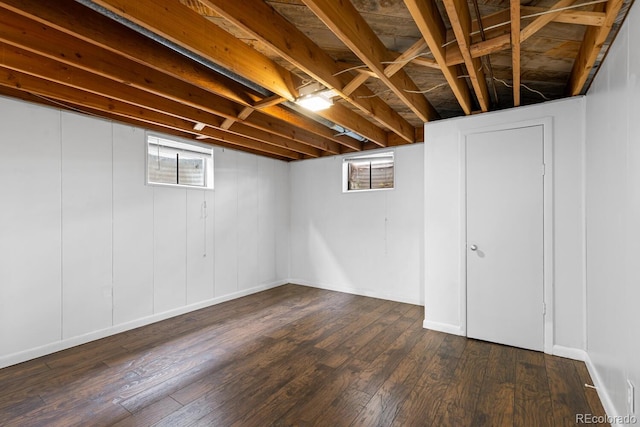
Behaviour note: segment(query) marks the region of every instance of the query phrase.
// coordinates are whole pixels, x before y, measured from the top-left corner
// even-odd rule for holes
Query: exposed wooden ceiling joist
[[[214,25],[198,14],[178,2],[169,0],[154,0],[154,8],[145,2],[120,0],[94,0],[95,3],[128,20],[178,45],[182,46],[228,70],[258,84],[291,101],[296,99],[300,79],[281,66],[262,55],[225,31]]]
[[[396,57],[390,64],[384,67],[384,73],[387,77],[391,77],[402,69],[406,65],[410,62],[419,57],[428,47],[425,40],[421,38],[401,54]]]
[[[351,73],[344,73],[340,66],[326,53],[305,35],[267,4],[260,0],[255,0],[229,3],[223,0],[202,0],[201,2],[214,10],[231,22],[262,41],[278,54],[327,87],[333,88],[347,101],[408,141],[412,138],[413,128],[410,124],[367,88],[350,88],[346,91],[343,90],[351,79]]]
[[[559,10],[558,11],[547,13],[536,18],[530,23],[523,28],[520,35],[521,42],[524,42],[537,32],[539,31],[556,17],[560,15],[563,11]],[[577,0],[560,0],[553,5],[548,11],[553,11],[557,9],[561,9],[565,7],[573,4]]]
[[[68,86],[63,85],[47,80],[0,66],[0,85],[34,94],[61,102],[90,109],[100,115],[107,114],[147,124],[158,124],[165,128],[181,131],[187,134],[192,132],[193,121],[152,110],[135,106]],[[303,158],[302,154],[289,150],[267,144],[263,142],[244,138],[235,139],[233,135],[228,135],[227,142],[232,141],[236,145],[257,151],[264,155],[274,154],[280,157],[285,157],[293,160]],[[212,139],[217,139],[218,135],[211,134]],[[209,133],[205,128],[204,132]]]
[[[616,18],[624,2],[623,0],[610,0],[604,6],[599,4],[600,8],[604,8],[605,18],[603,25],[599,27],[589,27],[586,32],[572,70],[567,87],[567,93],[573,96],[581,93],[591,70],[594,65],[603,45],[609,34]]]
[[[76,87],[105,95],[127,100],[134,96],[139,102],[149,103],[147,93],[156,96],[157,104],[160,108],[166,108],[167,101],[173,101],[172,110],[177,116],[180,103],[186,112],[179,114],[185,117],[198,111],[214,114],[215,122],[207,121],[203,118],[198,121],[213,127],[221,127],[220,118],[233,118],[242,114],[242,106],[221,97],[115,55],[110,52],[99,50],[81,40],[68,40],[70,36],[53,29],[45,29],[34,22],[16,15],[9,11],[0,8],[0,40],[15,46],[27,49],[52,61],[61,62],[69,66],[67,76],[75,78]],[[263,131],[275,133],[287,139],[304,139],[304,143],[299,142],[293,144],[303,150],[315,144],[316,148],[335,153],[340,153],[338,144],[301,130],[302,136],[293,134],[286,122],[278,123],[278,119],[270,119],[268,126],[260,122],[257,117],[247,123]],[[11,64],[11,52],[5,52],[5,64]],[[79,70],[83,71],[85,86],[77,86],[83,84],[77,76],[81,74]],[[125,92],[119,91],[121,85],[117,82],[126,82]],[[97,82],[104,82],[103,87],[98,90]],[[68,45],[73,45],[73,49],[64,49]],[[132,88],[141,89],[135,93]],[[186,106],[192,107],[190,113]]]
[[[432,0],[366,0],[248,0],[242,3],[219,0],[85,0],[0,0],[0,48],[4,56],[0,70],[0,94],[66,108],[278,159],[295,160],[404,144],[424,140],[421,123],[427,120],[532,103],[583,93],[593,79],[595,66],[604,55],[632,0],[606,0],[579,5],[576,0],[558,0],[525,7],[515,0],[507,6],[497,0],[474,2],[474,21],[466,0],[444,0],[441,8]],[[292,103],[302,85],[310,79],[338,92],[339,97],[331,108],[313,114]],[[490,65],[488,77],[513,88],[497,87],[490,105],[482,63]]]
[[[154,111],[160,114],[166,114],[187,121],[188,125],[185,129],[193,128],[193,123],[206,123],[210,126],[199,132],[203,133],[212,128],[218,128],[223,123],[223,118],[197,108],[191,107],[161,96],[145,92],[132,86],[122,84],[58,62],[9,45],[0,44],[6,63],[5,67],[17,72],[24,79],[24,74],[46,81],[95,95],[118,102],[118,104],[89,104],[93,108],[109,111],[139,119],[143,111]],[[313,157],[320,157],[320,150],[311,146],[268,132],[252,129],[256,141],[289,149]],[[42,95],[61,100],[75,103],[75,99],[70,99],[63,95],[57,95],[53,93],[41,93]],[[23,81],[18,81],[17,85],[24,85]],[[242,135],[249,135],[246,130]],[[30,92],[40,93],[34,89]]]
[[[463,110],[467,114],[471,114],[472,110],[472,106],[471,95],[468,87],[454,66],[447,63],[447,57],[444,45],[446,41],[446,27],[438,10],[436,5],[435,0],[405,0],[405,3],[418,27],[429,48],[440,68],[446,80]]]
[[[179,54],[168,49],[160,49],[157,43],[125,27],[116,25],[109,19],[91,11],[71,0],[60,0],[57,5],[49,2],[38,3],[20,0],[6,0],[0,6],[33,20],[79,39],[94,47],[88,51],[99,50],[106,57],[105,51],[115,55],[124,56],[123,61],[113,59],[108,65],[121,74],[129,69],[123,69],[122,62],[132,61],[150,69],[150,74],[160,72],[195,86],[194,90],[207,90],[213,101],[220,99],[218,95],[227,98],[218,104],[222,108],[231,100],[240,104],[236,109],[249,105],[260,104],[263,100],[233,80],[212,72],[204,66],[189,60]],[[360,150],[363,144],[349,137],[336,137],[334,132],[313,120],[292,113],[284,107],[259,105],[260,109],[267,115],[301,129],[303,136],[306,130],[320,137],[333,141],[353,150]],[[44,26],[39,29],[45,34],[40,44],[33,46],[43,52],[48,48],[50,54],[76,61],[76,66],[80,62],[88,62],[84,52],[78,52],[81,46],[76,42],[70,42],[62,40],[55,44],[50,43],[47,34],[53,33]],[[143,86],[161,86],[138,67],[138,74],[135,80],[130,77],[120,76],[121,81],[141,81]],[[18,28],[16,38],[21,41],[28,34],[34,33],[33,37],[38,37],[31,28]],[[8,18],[6,32],[17,25],[19,20]],[[103,76],[105,71],[101,63],[107,62],[102,58],[94,65]],[[263,117],[261,123],[268,122],[268,118]],[[249,124],[256,121],[256,117],[252,117]],[[186,90],[183,94],[189,94],[191,90]],[[332,151],[337,150],[332,143]],[[25,44],[33,42],[24,40]],[[230,114],[238,113],[237,109]]]
[[[603,25],[604,19],[604,13],[601,12],[566,9],[552,15],[552,22],[578,25],[597,26]],[[509,8],[482,16],[482,22],[488,35],[492,32],[503,33],[509,32],[509,27],[511,23],[511,4]],[[536,18],[536,15],[541,13],[546,14],[550,8],[520,5],[519,12],[522,20],[530,20]],[[475,33],[479,31],[478,19],[472,20],[472,31]],[[494,36],[488,37],[493,38]]]
[[[520,47],[521,40],[520,25],[521,13],[520,6],[520,0],[510,0],[511,26],[511,44],[512,66],[512,76],[513,102],[516,107],[520,105],[520,83],[521,77],[520,62],[521,58]]]
[[[601,12],[591,11],[565,10],[557,14],[553,14],[553,22],[579,25],[594,26],[602,26],[604,23],[605,14]],[[546,11],[546,9],[544,8],[528,6],[521,6],[521,15],[530,15]]]
[[[439,115],[409,76],[401,69],[388,77],[385,73],[385,63],[393,60],[393,55],[387,49],[364,19],[350,2],[338,2],[331,0],[302,0],[344,44],[348,46],[385,84],[400,99],[424,122],[437,119]]]
[[[181,4],[171,0],[153,0],[153,7],[144,2],[129,2],[125,0],[94,0],[95,3],[128,20],[182,47],[285,98],[291,101],[295,100],[302,82],[297,76],[199,15]],[[373,141],[386,145],[386,133],[382,132],[375,126],[346,109],[340,117],[333,117],[337,123],[352,130]],[[357,122],[360,130],[354,129],[347,124]]]
[[[575,3],[576,0],[561,0],[548,9],[534,7],[520,6],[520,12],[521,20],[524,19],[523,13],[534,14],[538,14],[544,12],[544,14],[537,17],[530,23],[521,30],[520,41],[522,43],[546,26],[549,22],[557,22],[581,25],[596,26],[602,26],[604,22],[604,14],[597,12],[576,11],[568,10],[560,10],[554,13],[553,10],[565,7]],[[511,32],[509,31],[486,40],[472,44],[470,48],[471,56],[477,58],[511,48]],[[459,49],[458,45],[452,45],[448,47],[447,65],[458,65],[464,62],[464,60]],[[511,21],[510,19],[499,19],[505,25],[487,23],[487,26],[493,26],[509,28]],[[494,18],[502,18],[506,14],[503,12],[499,12],[493,15]]]
[[[448,14],[452,28],[465,63],[466,69],[480,107],[483,112],[488,111],[490,102],[486,80],[481,60],[478,58],[473,58],[470,53],[471,37],[471,31],[472,25],[470,11],[468,4],[465,0],[444,0],[444,4]]]

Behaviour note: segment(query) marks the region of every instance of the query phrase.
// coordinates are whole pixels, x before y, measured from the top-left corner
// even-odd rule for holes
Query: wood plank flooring
[[[305,426],[575,426],[575,413],[605,415],[595,390],[583,386],[592,382],[583,363],[422,329],[423,307],[287,284],[271,290],[245,297],[0,370],[0,426],[15,426]]]

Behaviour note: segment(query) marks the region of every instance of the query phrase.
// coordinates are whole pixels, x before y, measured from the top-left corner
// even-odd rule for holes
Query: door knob
[[[475,245],[471,245],[470,248],[471,251],[475,251],[479,248]]]

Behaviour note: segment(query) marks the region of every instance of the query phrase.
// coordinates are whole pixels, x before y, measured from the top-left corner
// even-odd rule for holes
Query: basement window
[[[146,180],[147,184],[196,188],[213,189],[213,149],[205,147],[171,140],[152,135],[147,135],[147,169]]]
[[[343,161],[343,192],[374,190],[394,189],[394,153],[390,151],[388,152],[381,152],[369,155],[345,158]]]

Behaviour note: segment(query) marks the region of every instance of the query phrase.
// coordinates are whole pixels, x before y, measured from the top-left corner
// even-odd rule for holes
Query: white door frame
[[[459,312],[462,335],[467,336],[467,234],[466,177],[466,152],[467,136],[474,134],[543,125],[543,151],[545,170],[543,180],[544,184],[543,213],[543,245],[544,251],[543,270],[544,318],[544,353],[552,354],[554,339],[554,285],[553,228],[554,224],[553,217],[553,121],[552,116],[530,120],[480,128],[466,130],[459,132],[460,172],[460,230],[460,305]],[[543,310],[542,305],[539,310]]]

